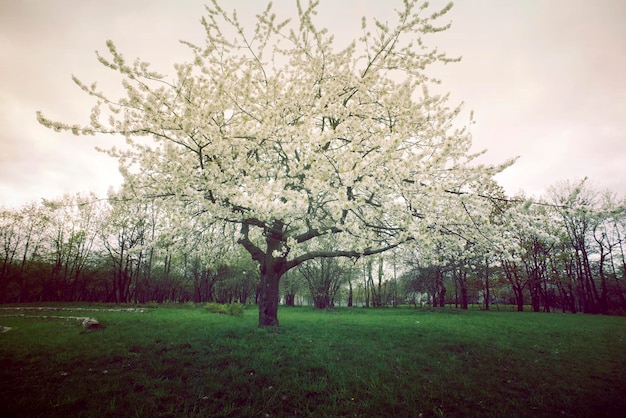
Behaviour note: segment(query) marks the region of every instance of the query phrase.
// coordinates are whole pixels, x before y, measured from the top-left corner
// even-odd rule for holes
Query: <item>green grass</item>
[[[0,416],[40,417],[154,417],[161,416],[204,417],[332,416],[457,417],[620,417],[626,408],[626,318],[618,317],[448,310],[440,312],[409,309],[336,309],[332,311],[314,311],[308,308],[280,308],[280,330],[258,329],[256,309],[250,308],[240,317],[214,314],[187,306],[183,309],[166,308],[150,309],[144,312],[60,311],[49,315],[94,316],[106,327],[102,330],[84,331],[77,322],[35,318],[40,312],[25,313],[25,317],[5,316],[11,312],[0,312],[0,324],[14,328],[0,335]]]

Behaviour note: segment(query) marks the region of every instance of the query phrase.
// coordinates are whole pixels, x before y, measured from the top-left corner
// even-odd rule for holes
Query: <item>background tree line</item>
[[[557,310],[565,312],[606,313],[626,312],[625,296],[626,260],[624,253],[624,239],[626,216],[624,200],[609,191],[596,191],[585,179],[578,183],[564,182],[550,187],[545,197],[533,204],[522,196],[496,201],[491,212],[478,227],[474,239],[464,240],[457,237],[443,237],[433,245],[435,251],[426,254],[418,252],[409,254],[407,270],[400,279],[404,288],[416,300],[426,295],[426,300],[434,306],[442,306],[447,302],[466,309],[468,304],[479,303],[487,310],[493,303],[514,305],[519,312],[528,304],[535,312]]]
[[[285,305],[306,304],[322,309],[339,305],[373,307],[411,304],[438,307],[449,305],[465,309],[473,303],[488,309],[493,305],[510,305],[521,311],[528,305],[535,311],[554,311],[596,313],[626,313],[626,255],[624,249],[626,214],[624,200],[609,192],[596,191],[585,180],[579,183],[561,183],[551,187],[546,197],[533,204],[522,196],[509,199],[491,200],[485,217],[474,220],[464,236],[442,232],[425,242],[413,242],[381,255],[356,259],[326,258],[311,260],[288,274],[281,284],[281,300]],[[0,302],[77,301],[123,303],[205,301],[255,303],[258,293],[259,269],[247,253],[238,247],[236,230],[226,223],[203,223],[203,217],[164,204],[126,199],[122,191],[110,193],[107,199],[102,200],[93,195],[77,195],[0,211]],[[181,222],[189,233],[182,237],[179,233]]]
[[[128,201],[122,195],[111,192],[107,200],[99,200],[93,195],[66,196],[56,200],[29,204],[16,210],[2,209],[0,213],[0,238],[2,245],[0,280],[0,302],[77,301],[118,303],[136,303],[173,301],[216,302],[249,301],[255,297],[258,274],[251,260],[236,248],[226,225],[190,225],[190,235],[183,237],[173,237],[170,231],[171,224],[178,215],[155,203]]]

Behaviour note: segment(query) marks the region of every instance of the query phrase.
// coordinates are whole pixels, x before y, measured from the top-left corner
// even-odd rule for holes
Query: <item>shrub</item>
[[[244,311],[244,307],[241,303],[221,304],[213,302],[208,302],[204,304],[204,309],[211,313],[224,314],[228,314],[234,316],[241,316]]]
[[[226,305],[213,302],[208,302],[204,304],[204,309],[208,311],[208,312],[220,314],[226,314],[227,312],[227,307]]]
[[[229,314],[233,316],[239,316],[243,315],[244,311],[244,305],[240,303],[236,302],[228,305],[227,304],[228,312]]]

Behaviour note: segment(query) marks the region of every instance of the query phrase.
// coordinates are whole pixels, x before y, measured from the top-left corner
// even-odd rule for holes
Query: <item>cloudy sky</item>
[[[454,25],[448,32],[431,37],[430,41],[451,56],[463,56],[462,62],[438,68],[432,75],[440,78],[455,103],[462,101],[475,112],[476,123],[472,128],[475,150],[488,149],[484,162],[500,162],[519,155],[518,162],[497,178],[510,195],[523,190],[527,195],[541,196],[547,187],[565,179],[575,181],[587,176],[599,188],[608,188],[623,197],[626,193],[626,2],[622,0],[459,0],[445,19]],[[87,83],[108,79],[109,73],[96,61],[94,50],[106,51],[105,41],[111,38],[128,60],[140,56],[162,73],[173,73],[172,64],[191,57],[179,39],[202,44],[203,30],[198,20],[204,12],[204,0],[0,0],[0,205],[15,206],[44,197],[53,198],[68,193],[93,191],[103,195],[109,186],[120,185],[116,161],[95,150],[95,146],[108,148],[124,140],[108,137],[77,137],[48,130],[37,123],[35,113],[40,109],[50,118],[70,123],[86,123],[93,102],[71,82],[72,73]],[[361,15],[390,19],[400,0],[320,0],[318,25],[328,27],[340,41],[347,41],[359,34]],[[243,21],[264,7],[255,0],[221,0],[223,7],[239,9]],[[275,0],[275,9],[286,16],[295,12],[295,0]],[[430,1],[433,7],[444,5],[444,1]]]

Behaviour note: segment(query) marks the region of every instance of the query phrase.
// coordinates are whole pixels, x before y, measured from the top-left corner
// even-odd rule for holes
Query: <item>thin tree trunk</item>
[[[379,307],[382,306],[382,290],[383,268],[383,258],[381,257],[379,258],[378,279],[378,289],[375,300],[375,307]]]
[[[459,270],[459,282],[461,293],[461,309],[466,310],[468,310],[468,299],[466,283],[467,277],[467,272],[463,270]]]
[[[459,305],[458,294],[458,280],[457,271],[455,267],[453,267],[453,279],[455,294],[455,309],[458,309]]]
[[[621,287],[616,268],[615,267],[615,261],[613,256],[613,252],[609,252],[610,260],[610,264],[612,267],[612,275],[615,281],[615,284],[618,292],[618,296],[620,300],[620,304],[623,309],[626,309],[626,300],[624,296],[624,293]],[[621,243],[620,241],[620,245],[621,247]]]
[[[351,283],[349,283],[349,292],[347,304],[348,307],[352,307],[353,305],[353,289]]]
[[[487,258],[485,261],[485,310],[488,311],[489,309],[490,296],[489,275],[489,262]]]
[[[365,307],[370,307],[370,282],[372,282],[372,264],[371,260],[368,260],[366,264],[364,264],[364,275],[365,287],[364,285],[365,293]]]

